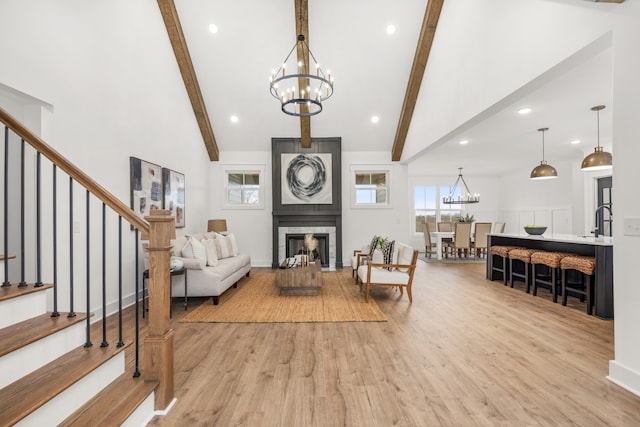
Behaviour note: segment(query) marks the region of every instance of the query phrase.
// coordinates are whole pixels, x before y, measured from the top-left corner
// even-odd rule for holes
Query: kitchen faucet
[[[608,210],[611,217],[612,217],[612,211],[610,207],[606,205],[601,205],[596,208],[595,213],[595,222],[594,235],[596,238],[600,235],[600,231],[598,227],[599,225],[599,220],[598,213],[604,208]]]

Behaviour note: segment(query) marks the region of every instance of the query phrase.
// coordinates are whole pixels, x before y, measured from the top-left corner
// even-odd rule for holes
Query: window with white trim
[[[256,169],[227,169],[225,172],[225,208],[250,209],[260,209],[264,208],[264,182],[263,184],[264,170],[263,166]]]
[[[389,170],[360,170],[352,168],[352,207],[389,207]]]
[[[462,206],[459,204],[443,204],[442,199],[450,193],[450,187],[433,185],[414,185],[414,216],[415,220],[414,227],[414,232],[422,232],[421,223],[453,222],[462,215]]]

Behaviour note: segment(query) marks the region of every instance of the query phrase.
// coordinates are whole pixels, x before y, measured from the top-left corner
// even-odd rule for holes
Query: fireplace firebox
[[[313,233],[313,237],[317,240],[318,244],[316,249],[314,252],[314,257],[320,259],[322,267],[327,268],[329,267],[329,262],[330,258],[329,251],[329,233]],[[285,237],[286,239],[286,257],[291,257],[297,254],[301,254],[306,251],[305,242],[305,234],[293,233],[287,233]]]

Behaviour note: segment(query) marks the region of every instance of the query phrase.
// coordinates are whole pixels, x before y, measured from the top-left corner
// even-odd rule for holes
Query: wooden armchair
[[[389,264],[368,262],[370,263],[360,266],[357,271],[358,277],[365,291],[365,301],[369,302],[370,289],[372,285],[379,286],[388,286],[399,287],[402,296],[404,292],[404,288],[406,288],[409,301],[412,302],[412,283],[417,262],[418,256],[418,251],[407,245],[401,243],[397,243],[397,262]]]

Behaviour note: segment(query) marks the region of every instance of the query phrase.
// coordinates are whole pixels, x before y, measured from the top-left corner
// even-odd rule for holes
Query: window
[[[225,208],[257,209],[264,207],[264,184],[261,183],[264,173],[264,167],[259,170],[227,170],[225,175],[226,179],[225,185],[226,191],[226,197]]]
[[[442,203],[442,198],[449,194],[451,188],[444,186],[433,186],[414,185],[414,215],[415,219],[414,232],[422,232],[421,225],[423,223],[452,222],[456,220],[462,213],[462,208],[460,204],[452,205]]]
[[[358,170],[352,169],[353,188],[352,199],[352,207],[389,207],[389,170]]]

